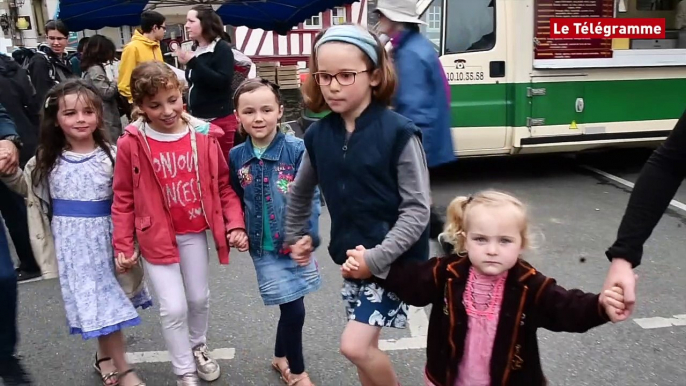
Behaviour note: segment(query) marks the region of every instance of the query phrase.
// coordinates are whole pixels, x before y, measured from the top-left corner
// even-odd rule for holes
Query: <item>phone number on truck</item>
[[[464,71],[454,72],[448,71],[450,72],[446,72],[446,77],[449,82],[460,81],[480,81],[485,79],[484,72],[482,71]]]

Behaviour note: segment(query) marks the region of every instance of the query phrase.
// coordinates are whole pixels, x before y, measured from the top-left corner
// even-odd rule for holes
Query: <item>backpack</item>
[[[21,47],[12,52],[13,59],[25,69],[28,70],[28,66],[32,57],[36,54],[36,49],[32,49],[24,47]]]
[[[40,50],[33,48],[21,47],[12,52],[12,56],[15,61],[20,64],[23,69],[25,69],[30,79],[31,79],[31,74],[29,69],[29,65],[32,59],[36,54],[43,55],[46,59],[49,65],[49,75],[52,80],[57,83],[56,75],[56,71],[52,62],[46,53]]]

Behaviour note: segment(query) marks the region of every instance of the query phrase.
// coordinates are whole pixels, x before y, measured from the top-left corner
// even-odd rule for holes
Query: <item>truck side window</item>
[[[496,35],[495,14],[495,0],[447,0],[447,6],[445,44],[445,54],[450,54],[467,52],[472,51],[487,51],[491,49],[495,46]]]

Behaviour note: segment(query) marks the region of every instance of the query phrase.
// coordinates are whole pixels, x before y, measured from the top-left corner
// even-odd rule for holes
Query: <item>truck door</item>
[[[584,82],[582,77],[576,81],[569,77],[562,81],[555,81],[557,77],[532,77],[532,81],[527,89],[527,97],[530,102],[531,111],[526,123],[532,137],[538,137],[564,135],[578,135],[583,134],[582,125],[584,121]],[[526,144],[537,144],[535,140]]]
[[[445,0],[441,2],[434,0],[426,9],[422,19],[428,24],[422,27],[422,32],[435,42],[439,50],[441,62],[451,89],[451,117],[454,146],[460,155],[496,154],[509,152],[508,137],[508,81],[509,66],[506,62],[507,45],[506,26],[507,22],[505,0]]]

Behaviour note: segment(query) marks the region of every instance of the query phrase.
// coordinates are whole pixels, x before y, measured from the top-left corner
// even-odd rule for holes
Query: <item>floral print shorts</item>
[[[341,292],[342,297],[346,304],[347,320],[353,320],[374,326],[395,328],[402,329],[406,328],[408,315],[408,305],[400,300],[395,293],[388,291],[376,283],[364,280],[344,280],[343,286]]]

